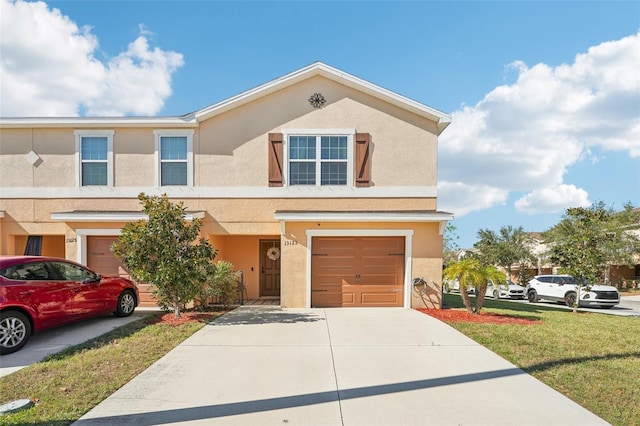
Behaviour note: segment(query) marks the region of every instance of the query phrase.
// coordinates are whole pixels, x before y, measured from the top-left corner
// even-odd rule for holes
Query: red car
[[[139,296],[137,287],[132,281],[119,277],[103,277],[84,266],[66,259],[38,256],[0,256],[0,355],[16,352],[24,346],[33,333],[48,328],[59,326],[70,322],[113,312],[117,316],[130,316],[138,304]]]

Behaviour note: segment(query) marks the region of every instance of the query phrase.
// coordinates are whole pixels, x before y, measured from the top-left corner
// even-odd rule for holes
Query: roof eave
[[[196,121],[202,121],[260,98],[315,76],[322,76],[338,83],[362,92],[423,117],[427,118],[437,123],[439,134],[450,124],[452,116],[408,98],[320,62],[316,62],[308,66],[278,78],[223,101],[200,110],[194,113]]]
[[[66,128],[70,127],[79,128],[120,127],[150,127],[159,128],[166,127],[177,128],[175,127],[190,128],[197,127],[198,123],[192,113],[181,117],[60,117],[30,117],[0,118],[0,128]]]

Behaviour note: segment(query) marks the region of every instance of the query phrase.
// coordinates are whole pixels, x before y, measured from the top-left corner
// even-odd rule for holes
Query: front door
[[[280,297],[280,240],[260,240],[260,297],[271,296]]]

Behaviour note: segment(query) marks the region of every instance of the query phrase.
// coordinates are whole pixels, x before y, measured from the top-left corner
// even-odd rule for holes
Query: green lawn
[[[612,424],[623,426],[640,426],[640,317],[625,317],[596,313],[581,313],[575,314],[568,310],[487,299],[483,310],[491,312],[538,319],[540,323],[535,325],[500,325],[465,323],[450,323],[450,325],[526,371],[543,382],[562,393]],[[459,294],[444,295],[445,306],[458,309],[463,306]],[[529,395],[518,395],[525,399]]]
[[[594,313],[575,314],[567,310],[488,299],[484,305],[487,311],[539,320],[535,325],[501,325],[462,323],[451,323],[451,325],[614,425],[640,426],[640,318],[624,317]],[[145,321],[137,321],[119,329],[0,379],[0,403],[28,397],[39,401],[35,407],[22,412],[0,417],[0,425],[69,425],[204,325],[205,322],[172,326]],[[459,295],[444,295],[446,307],[459,309],[462,305]],[[209,321],[222,313],[211,313]],[[531,396],[522,394],[515,397],[526,398]]]
[[[195,332],[223,312],[213,312],[200,322],[193,322],[175,326],[153,322],[161,314],[155,314],[132,323],[78,346],[72,347],[41,362],[0,378],[0,404],[26,397],[37,401],[36,406],[17,413],[0,416],[0,425],[67,425],[72,423]]]

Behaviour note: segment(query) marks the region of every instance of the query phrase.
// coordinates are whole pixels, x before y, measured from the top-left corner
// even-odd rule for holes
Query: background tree
[[[457,260],[457,256],[459,249],[457,242],[459,238],[457,234],[457,227],[450,222],[448,222],[445,228],[443,239],[443,262],[445,266],[451,262]]]
[[[512,265],[518,264],[521,272],[534,262],[535,257],[531,251],[532,239],[521,227],[515,228],[511,226],[501,227],[498,233],[488,229],[482,229],[478,231],[478,241],[473,245],[476,250],[475,254],[483,264],[501,266],[507,273],[510,280],[512,273]],[[524,279],[521,275],[520,280]]]
[[[577,290],[578,296],[582,287],[592,283],[605,282],[605,273],[612,263],[627,262],[630,266],[635,258],[640,252],[640,238],[632,231],[639,228],[640,212],[628,203],[622,212],[617,213],[611,208],[607,208],[601,201],[587,208],[568,208],[559,223],[544,233],[545,242],[549,247],[550,260],[561,267],[563,272],[573,275],[577,283]],[[574,304],[574,311],[578,310],[579,295]]]
[[[459,283],[460,293],[464,304],[469,313],[479,314],[484,302],[488,282],[492,281],[495,285],[504,284],[506,281],[504,273],[498,271],[496,267],[492,265],[483,265],[479,259],[471,257],[455,261],[449,264],[443,272],[444,278],[453,281],[457,279]],[[471,303],[469,292],[473,287],[475,290],[475,307]]]
[[[185,221],[185,209],[182,204],[172,204],[165,194],[160,197],[146,195],[142,192],[138,197],[143,207],[143,211],[149,219],[126,223],[117,241],[112,245],[111,249],[136,281],[151,284],[154,290],[154,295],[163,308],[172,307],[177,318],[181,313],[181,308],[184,304],[193,300],[200,290],[207,276],[214,272],[212,262],[215,257],[216,252],[207,240],[200,237],[201,223],[197,218],[190,222]]]

